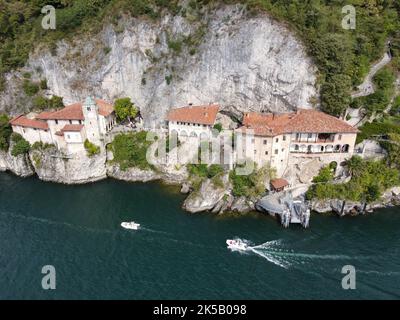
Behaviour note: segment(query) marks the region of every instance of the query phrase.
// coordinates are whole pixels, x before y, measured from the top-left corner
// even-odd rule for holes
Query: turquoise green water
[[[65,186],[41,182],[37,178],[22,179],[3,173],[0,177],[0,299],[43,299],[313,299],[361,299],[400,299],[400,212],[398,208],[384,210],[372,215],[360,217],[312,216],[310,230],[294,227],[284,231],[274,219],[261,215],[242,217],[219,217],[209,214],[190,215],[181,210],[180,206],[184,198],[173,189],[156,184],[131,184],[109,180],[85,186]],[[261,246],[253,252],[243,254],[226,249],[225,239],[239,237]],[[53,264],[57,272],[57,288],[51,292],[41,289],[41,267]],[[341,288],[342,267],[349,264],[356,268],[356,290],[346,291]],[[121,221],[138,221],[144,227],[139,231],[125,231],[119,226]]]

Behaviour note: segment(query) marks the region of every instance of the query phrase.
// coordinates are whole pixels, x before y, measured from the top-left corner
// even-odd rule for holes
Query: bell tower
[[[84,123],[88,140],[96,144],[100,143],[101,136],[100,129],[100,125],[99,120],[100,122],[98,111],[98,107],[95,101],[92,97],[87,97],[83,105],[82,104],[82,109],[84,117]]]

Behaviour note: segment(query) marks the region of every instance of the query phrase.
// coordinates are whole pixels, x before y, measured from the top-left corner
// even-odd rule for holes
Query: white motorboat
[[[232,240],[228,239],[227,241],[226,239],[226,243],[229,249],[242,251],[246,251],[248,249],[248,245],[244,242],[240,240]]]
[[[140,228],[140,224],[133,222],[122,222],[121,225],[123,228],[131,230],[138,230]]]

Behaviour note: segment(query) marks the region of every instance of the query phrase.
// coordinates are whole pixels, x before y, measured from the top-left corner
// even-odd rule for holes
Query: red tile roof
[[[48,124],[44,121],[42,121],[34,119],[29,119],[22,115],[21,115],[12,119],[10,122],[11,125],[16,126],[26,127],[44,130],[48,130],[49,129]]]
[[[253,129],[255,135],[268,136],[274,136],[289,133],[357,133],[358,130],[344,121],[332,116],[316,110],[297,109],[299,110],[297,112],[281,114],[265,114],[252,112],[244,114],[243,123],[244,126],[238,129],[240,131],[246,131],[246,129]]]
[[[197,106],[191,106],[174,109],[170,110],[167,117],[167,121],[176,121],[190,123],[202,124],[209,125],[213,125],[215,122],[217,114],[219,110],[219,105],[213,104],[215,105]]]
[[[284,188],[288,186],[289,184],[290,183],[286,180],[281,178],[279,179],[277,179],[271,180],[271,184],[272,186],[275,190]]]
[[[83,125],[75,124],[67,124],[69,125],[65,125],[61,130],[63,132],[80,132],[84,127]]]
[[[105,117],[109,116],[114,110],[114,109],[113,105],[110,104],[104,100],[99,99],[95,99],[96,103],[99,107],[99,114]]]
[[[82,107],[83,103],[79,102],[74,104],[67,106],[63,109],[52,112],[43,112],[38,115],[36,119],[49,120],[84,120],[84,116],[83,114]],[[114,110],[113,106],[105,101],[100,99],[94,100],[99,108],[99,114],[106,117],[111,114]]]

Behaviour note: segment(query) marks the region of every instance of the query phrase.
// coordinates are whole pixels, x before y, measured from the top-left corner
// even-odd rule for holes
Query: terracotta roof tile
[[[277,179],[271,180],[271,184],[274,189],[280,189],[288,186],[289,184],[290,183],[286,180],[281,178],[279,179]]]
[[[253,129],[255,135],[268,136],[274,136],[289,133],[357,133],[358,130],[345,122],[335,117],[316,110],[297,109],[299,110],[297,112],[281,114],[265,114],[252,112],[244,114],[243,123],[243,127],[236,130],[241,131],[246,131],[246,129]]]
[[[42,121],[34,119],[29,119],[22,115],[21,115],[14,118],[10,121],[10,124],[16,126],[26,127],[44,130],[48,130],[49,129],[48,124],[44,121]]]
[[[70,105],[60,110],[52,112],[44,112],[40,113],[37,117],[38,119],[47,120],[84,120],[84,117],[82,109],[82,104],[80,103],[77,103]]]
[[[83,125],[75,124],[67,124],[69,125],[65,125],[61,130],[63,132],[80,132],[84,127]]]
[[[37,119],[48,120],[84,120],[84,117],[82,109],[83,102],[79,102],[74,104],[67,106],[63,109],[52,112],[48,112],[48,111],[40,113],[37,117]],[[99,114],[106,117],[111,114],[114,110],[113,106],[105,101],[100,99],[95,99],[96,104],[99,108]]]
[[[215,124],[216,117],[219,110],[219,105],[213,104],[215,105],[197,106],[191,106],[174,109],[170,110],[167,117],[167,121],[175,121],[200,124],[211,125]]]

